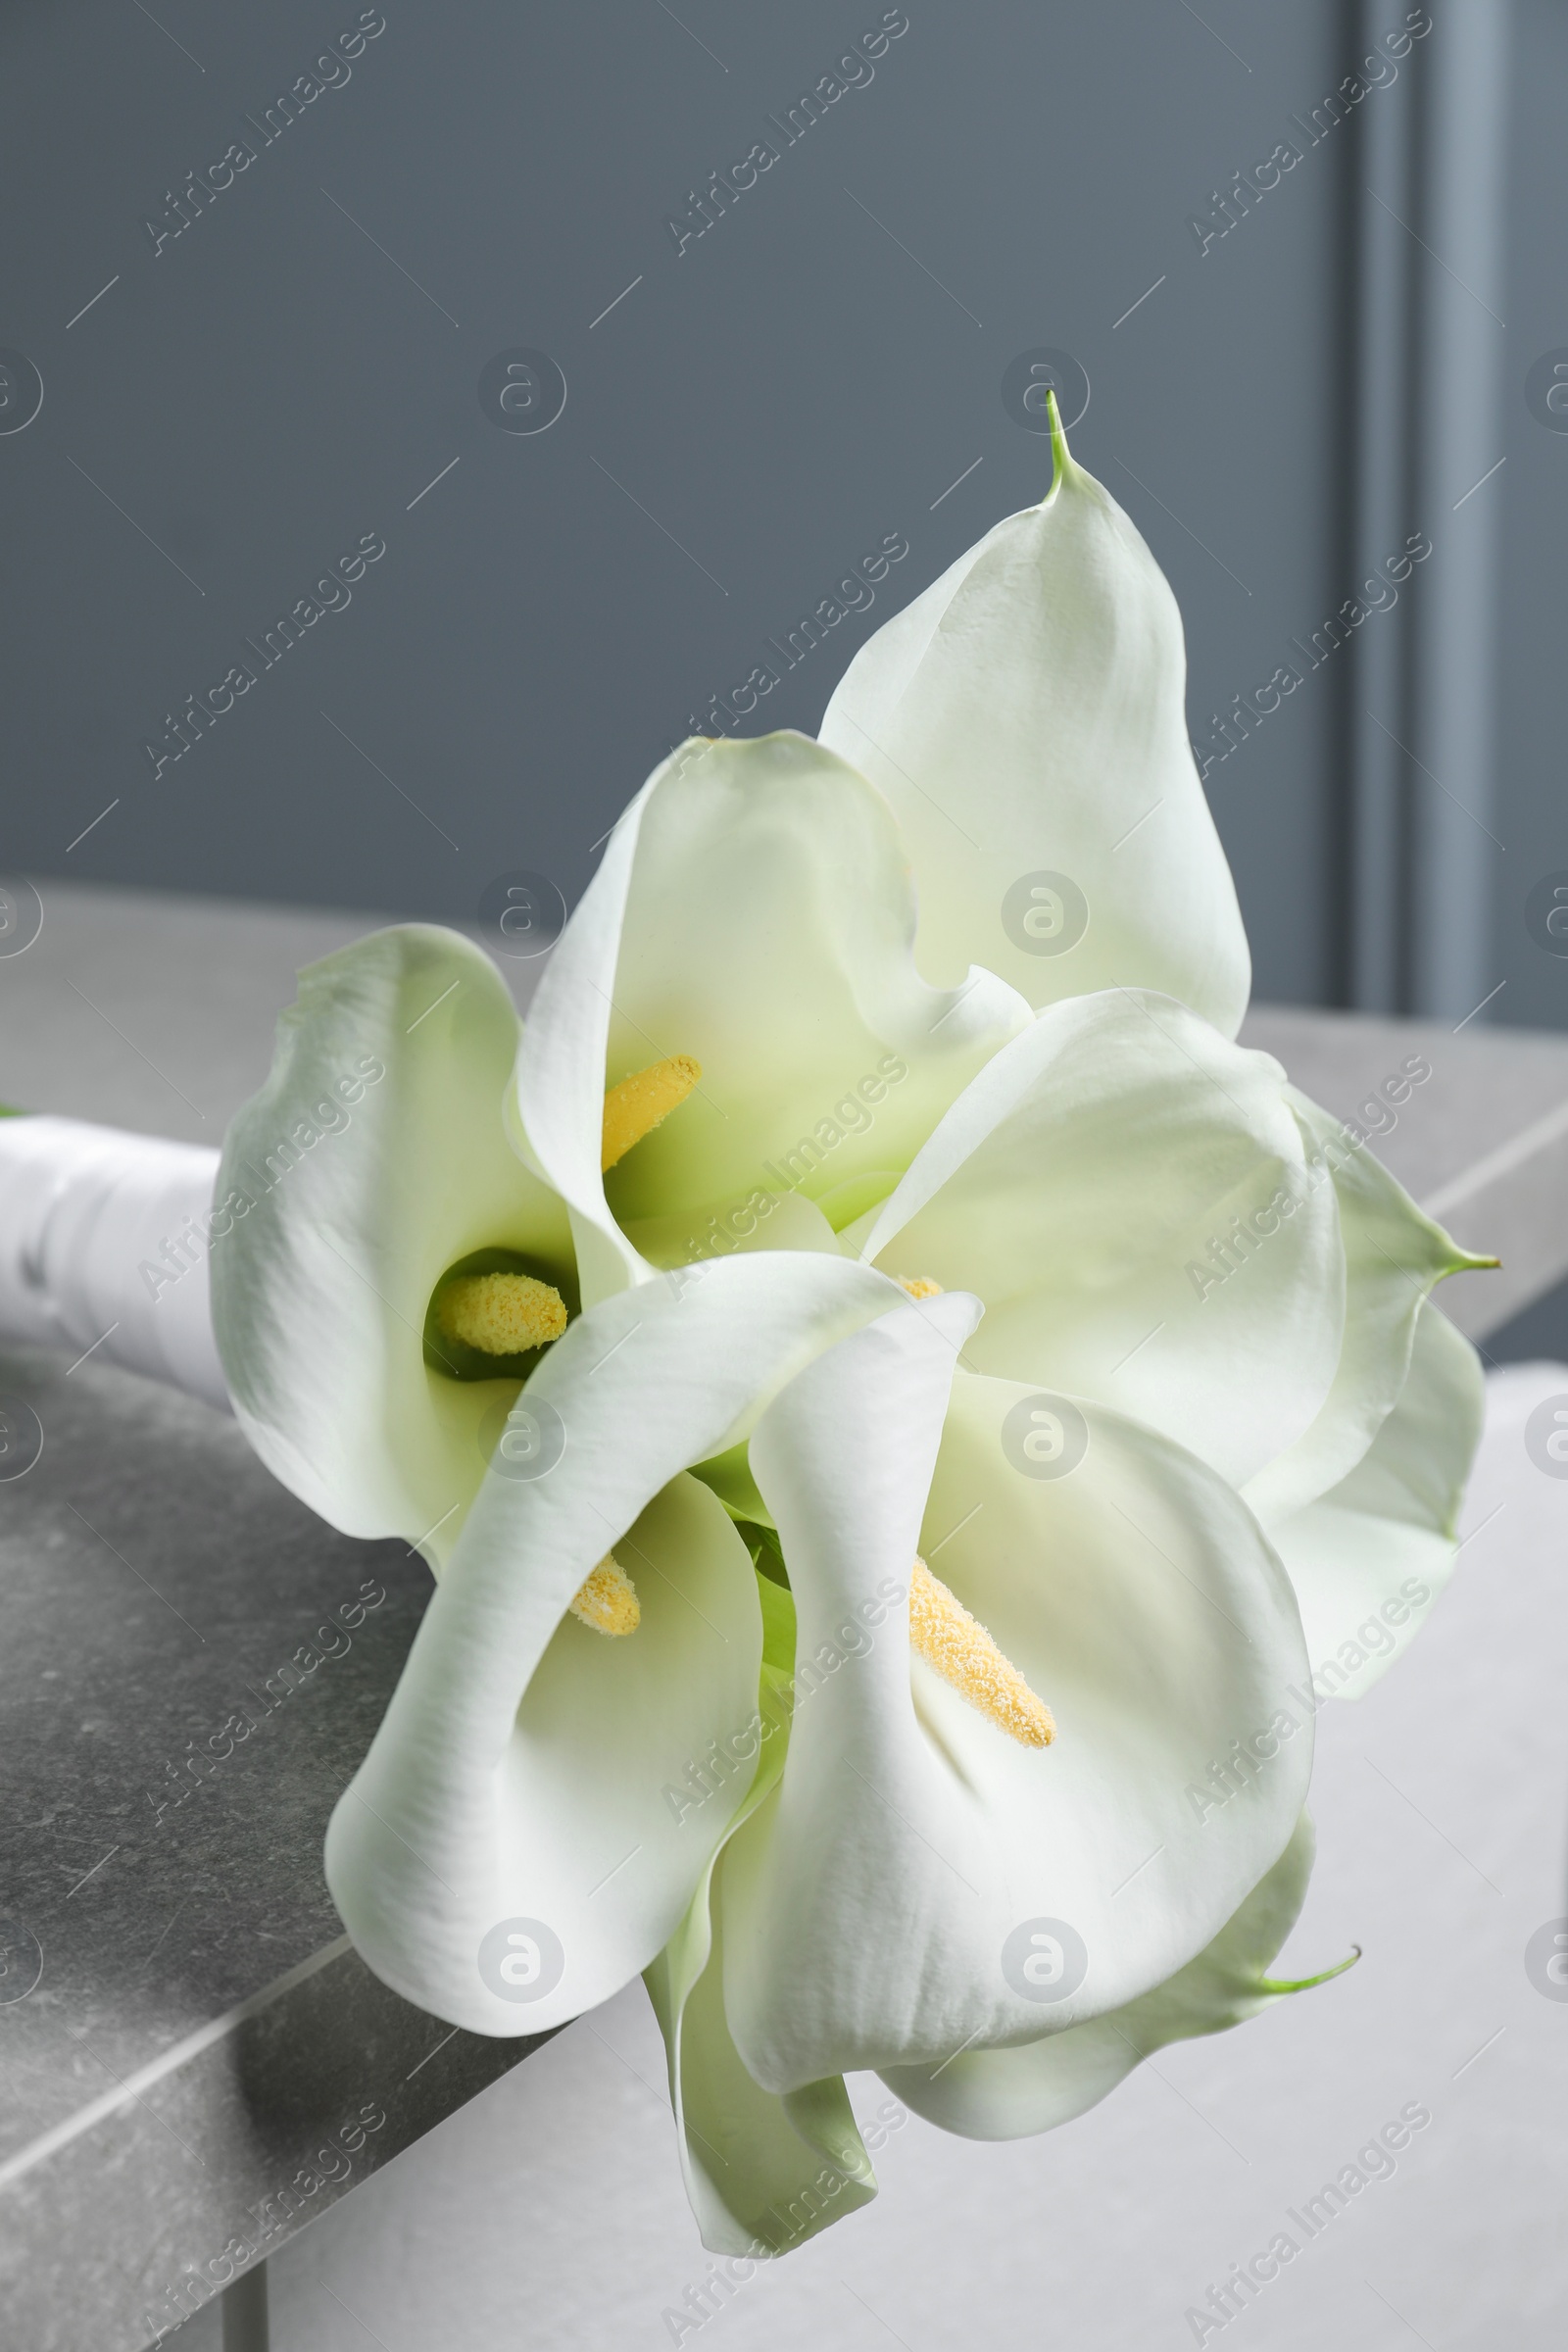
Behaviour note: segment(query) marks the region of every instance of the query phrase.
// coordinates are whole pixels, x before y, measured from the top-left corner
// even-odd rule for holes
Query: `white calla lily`
[[[301,973],[299,1001],[281,1015],[271,1076],[230,1125],[216,1190],[249,1205],[211,1258],[213,1316],[235,1411],[263,1461],[332,1524],[355,1536],[402,1536],[439,1568],[452,1551],[485,1470],[484,1426],[521,1378],[455,1379],[426,1336],[432,1295],[444,1274],[483,1253],[502,1253],[575,1298],[569,1226],[561,1200],[516,1158],[502,1118],[521,1025],[494,963],[458,933],[413,925],[371,935]]]
[[[1467,1256],[1266,1056],[1234,1045],[1249,976],[1237,904],[1185,739],[1181,626],[1170,592],[1125,514],[1069,457],[1057,425],[1050,495],[1001,525],[861,649],[813,742],[795,734],[681,747],[619,820],[521,1025],[495,967],[458,934],[411,925],[365,940],[303,974],[269,1082],[229,1131],[198,1268],[164,1329],[138,1300],[123,1358],[231,1401],[262,1459],[336,1527],[416,1544],[441,1579],[383,1724],[328,1833],[328,1884],[361,1951],[387,1983],[455,2024],[506,2035],[556,2026],[645,1971],[667,2046],[687,2180],[707,2243],[723,2252],[782,2252],[876,2192],[841,2077],[869,2066],[946,2129],[1004,2138],[1079,2113],[1159,2041],[1236,2022],[1287,1989],[1262,1974],[1299,1904],[1312,1850],[1302,1815],[1318,1684],[1360,1690],[1407,1639],[1453,1562],[1455,1509],[1479,1430],[1477,1363],[1429,1296]],[[0,1138],[0,1331],[60,1337],[114,1303],[101,1250],[70,1238],[142,1235],[172,1201],[205,1200],[212,1162],[151,1163],[38,1127],[29,1143]],[[208,1268],[220,1380],[199,1307]]]
[[[1304,1890],[1310,1848],[1297,1821],[1311,1763],[1312,1712],[1298,1701],[1268,1765],[1222,1806],[1194,1797],[1216,1761],[1273,1720],[1303,1672],[1304,1648],[1291,1588],[1255,1522],[1229,1487],[1167,1440],[1091,1401],[1083,1406],[1085,1452],[1056,1477],[1014,1435],[1030,1391],[955,1367],[974,1323],[974,1301],[950,1296],[894,1311],[819,1357],[769,1407],[751,1442],[752,1460],[775,1517],[794,1600],[766,1584],[761,1760],[649,1984],[665,2035],[689,2192],[709,2248],[729,2255],[785,2251],[873,2193],[863,2150],[848,2138],[841,2071],[873,2065],[923,2113],[990,2137],[1050,2127],[1104,2091],[1159,2039],[1238,2022],[1275,1989],[1238,1979],[1273,1928],[1272,1956]],[[1050,1750],[1023,1747],[911,1653],[906,1625],[909,1552],[918,1544],[1052,1707],[1060,1735]],[[1042,1983],[1030,1971],[1040,1942],[1072,1966]],[[1140,2022],[1134,2047],[1094,2021]],[[951,2096],[907,2091],[955,2074]],[[1061,2043],[1066,2065],[1035,2054]]]
[[[1002,522],[862,646],[827,707],[820,736],[884,791],[909,846],[919,894],[921,963],[936,977],[955,980],[971,961],[995,970],[1037,1005],[1120,984],[1174,995],[1229,1036],[1238,1029],[1250,992],[1250,959],[1233,883],[1206,807],[1187,733],[1183,630],[1174,596],[1141,536],[1108,492],[1070,458],[1053,401],[1054,479],[1044,502]]]
[[[799,1659],[808,1661],[929,1545],[941,1576],[1056,1718],[1052,1747],[1025,1746],[922,1662],[899,1640],[879,1642],[797,1710],[780,1788],[737,1837],[723,1863],[726,2013],[749,2073],[779,2092],[847,2069],[943,2060],[960,2047],[1030,2039],[1043,2029],[1035,1988],[1008,1959],[1009,1937],[1030,1919],[1065,1921],[1082,1943],[1081,1981],[1063,1991],[1051,2021],[1065,2025],[1135,1998],[1196,1956],[1279,1855],[1300,1811],[1310,1767],[1310,1736],[1299,1737],[1222,1815],[1201,1819],[1185,1793],[1234,1739],[1272,1719],[1305,1658],[1290,1583],[1235,1492],[1189,1453],[1091,1399],[1080,1403],[1086,1450],[1061,1476],[1021,1450],[1012,1434],[1030,1390],[955,1368],[974,1308],[961,1296],[902,1308],[821,1357],[779,1396],[751,1442],[753,1469],[773,1512],[796,1598]]]
[[[914,968],[915,906],[900,834],[883,799],[849,764],[803,737],[786,733],[739,743],[689,743],[655,772],[610,837],[601,870],[567,927],[534,1000],[518,1058],[515,1129],[522,1150],[570,1206],[587,1298],[648,1271],[750,1241],[772,1246],[776,1200],[826,1206],[831,1218],[805,1218],[808,1246],[832,1248],[832,1228],[885,1192],[975,1070],[1030,1018],[1027,1003],[987,971],[969,970],[953,989],[930,988]],[[606,1087],[678,1059],[696,1063],[702,1075],[689,1100],[604,1181],[602,1135]]]
[[[720,1504],[686,1469],[735,1441],[802,1363],[899,1298],[887,1281],[837,1256],[764,1254],[615,1296],[577,1321],[537,1369],[514,1411],[533,1442],[520,1463],[499,1451],[485,1475],[369,1754],[335,1811],[327,1840],[327,1881],[362,1954],[393,1986],[451,2022],[497,2035],[542,2031],[608,1997],[652,1960],[677,1925],[729,1808],[714,1806],[695,1834],[669,1807],[662,1790],[755,1709],[762,1629],[751,1558]],[[486,1938],[510,1918],[545,1926],[558,1959],[553,1979],[517,2001],[486,1961]],[[571,1618],[567,1606],[605,1554],[613,1554],[635,1588],[642,1619],[627,1639],[607,1639]]]

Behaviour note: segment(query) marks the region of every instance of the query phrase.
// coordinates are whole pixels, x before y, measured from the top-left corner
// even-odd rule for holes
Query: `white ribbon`
[[[213,1195],[220,1154],[213,1149],[169,1142],[58,1117],[26,1115],[0,1119],[0,1342],[61,1348],[164,1380],[227,1411],[228,1396],[212,1330],[207,1259],[215,1244]]]

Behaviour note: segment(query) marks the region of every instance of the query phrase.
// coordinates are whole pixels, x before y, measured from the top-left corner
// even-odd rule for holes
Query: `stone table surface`
[[[345,1944],[320,1875],[324,1821],[377,1724],[426,1599],[426,1571],[400,1544],[363,1544],[332,1534],[275,1485],[225,1418],[126,1375],[39,1355],[0,1361],[0,1388],[30,1397],[45,1429],[45,1453],[25,1480],[0,1490],[0,1554],[10,1634],[0,1658],[6,1805],[0,1917],[0,2289],[5,2340],[30,2352],[134,2352],[172,2325],[198,2290],[278,2250],[400,2153],[404,2179],[429,2148],[480,2145],[497,2098],[529,2100],[527,2193],[552,2213],[593,2147],[614,2164],[571,2085],[606,2067],[660,2081],[638,1990],[569,2032],[509,2086],[498,2081],[539,2045],[452,2034],[378,1985]],[[0,958],[0,1100],[216,1144],[235,1106],[261,1082],[297,966],[371,927],[370,918],[45,885],[43,932],[24,956]],[[1245,1031],[1339,1116],[1359,1118],[1396,1173],[1472,1246],[1498,1249],[1506,1273],[1452,1282],[1444,1303],[1472,1334],[1489,1331],[1568,1271],[1568,1041],[1261,1008]],[[1451,1921],[1422,1881],[1420,1916],[1469,1948],[1475,1876],[1544,1917],[1547,1827],[1561,1848],[1562,1772],[1542,1708],[1561,1715],[1559,1680],[1528,1653],[1560,1599],[1542,1569],[1528,1606],[1515,1584],[1476,1630],[1497,1672],[1536,1676],[1527,1732],[1443,1690],[1437,1719],[1382,1738],[1389,1797],[1368,1781],[1357,1803],[1386,1811],[1452,1893]],[[658,2309],[617,2332],[596,2333],[594,2238],[560,2215],[560,2258],[579,2264],[577,2305],[543,2341],[668,2342]],[[1431,2069],[1399,2072],[1384,2052],[1345,2110],[1347,2131],[1372,2130],[1390,2097],[1428,2096]],[[1163,2093],[1139,2088],[1024,2161],[1037,2185],[1118,2129],[1102,2120]],[[1485,1800],[1503,1771],[1530,1857],[1484,1868],[1496,1840]],[[917,2141],[1001,2182],[1004,2152],[962,2149],[915,2128],[889,2149],[894,2175]],[[1568,2021],[1515,1970],[1502,2009],[1535,2031]],[[882,2309],[910,2344],[969,2340],[922,2328],[884,2281]],[[799,2340],[873,2343],[801,2307]],[[400,2165],[344,2208],[384,2218]],[[839,2258],[837,2232],[788,2270],[807,2280]],[[1399,1812],[1413,1784],[1439,1791],[1428,1827]],[[304,2244],[349,2244],[357,2224],[335,2217]],[[1215,2277],[1228,2250],[1198,2230],[1194,2256]],[[1531,1470],[1536,1514],[1568,1493]],[[1140,2221],[1133,2210],[1112,2260],[1136,2260]],[[1180,2084],[1196,2061],[1184,2050],[1159,2061]],[[1344,1907],[1332,1898],[1317,1942],[1334,1942]],[[1531,1738],[1558,1777],[1529,1778]],[[700,2278],[704,2262],[688,2235],[682,2276]],[[1419,1652],[1393,1687],[1419,1690]],[[388,2344],[460,2340],[425,2328]],[[1100,2343],[1082,2309],[1071,2341]],[[1413,1983],[1411,2001],[1427,2017],[1432,1985]],[[512,967],[520,1000],[536,967]]]
[[[0,1390],[26,1397],[44,1425],[45,1452],[24,1481],[0,1486],[0,1562],[9,1636],[0,1652],[0,1781],[6,1789],[0,1944],[0,2341],[32,2352],[131,2352],[175,2324],[182,2278],[221,2280],[248,2267],[537,2045],[448,2032],[378,1984],[347,1945],[323,1883],[319,1854],[330,1806],[366,1751],[428,1597],[428,1572],[403,1545],[339,1538],[275,1484],[231,1422],[184,1396],[92,1363],[0,1352]],[[293,999],[295,969],[373,926],[371,919],[43,885],[44,928],[23,955],[0,958],[0,1101],[217,1145],[232,1112],[266,1076],[276,1010]]]

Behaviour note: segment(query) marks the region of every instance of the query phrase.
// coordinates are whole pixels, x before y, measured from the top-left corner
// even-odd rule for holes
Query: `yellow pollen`
[[[586,1626],[602,1634],[619,1637],[635,1633],[640,1623],[640,1605],[631,1582],[611,1551],[597,1564],[569,1603],[570,1611]]]
[[[1049,1746],[1056,1735],[1051,1711],[1037,1696],[986,1631],[917,1555],[911,1570],[909,1600],[910,1642],[920,1655],[969,1703],[1014,1740],[1029,1747]]]
[[[502,1356],[520,1354],[559,1339],[566,1328],[567,1312],[560,1294],[549,1284],[530,1276],[508,1272],[459,1276],[443,1291],[438,1303],[438,1320],[445,1335],[481,1352]]]
[[[679,1054],[661,1060],[625,1078],[607,1092],[604,1103],[602,1143],[602,1171],[609,1171],[689,1096],[702,1078],[702,1065],[691,1055]]]
[[[896,1276],[896,1281],[911,1299],[918,1300],[943,1295],[943,1286],[930,1277],[911,1277]]]

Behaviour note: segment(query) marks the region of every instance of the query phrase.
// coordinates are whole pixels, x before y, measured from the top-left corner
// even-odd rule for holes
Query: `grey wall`
[[[1568,874],[1568,745],[1564,614],[1568,612],[1568,412],[1545,427],[1538,387],[1533,407],[1525,392],[1537,364],[1553,355],[1568,362],[1568,274],[1563,262],[1568,211],[1568,13],[1554,0],[1518,0],[1515,16],[1514,128],[1507,294],[1507,375],[1503,415],[1504,556],[1498,586],[1501,706],[1498,847],[1489,856],[1494,881],[1494,977],[1507,984],[1495,1006],[1497,1017],[1515,1024],[1568,1027],[1568,955],[1545,952],[1525,921],[1530,893],[1547,875]]]
[[[1262,685],[1354,587],[1355,254],[1373,95],[1204,251],[1188,223],[1240,167],[1250,172],[1341,82],[1365,44],[1364,10],[1249,0],[1123,0],[1113,9],[1007,0],[908,0],[908,30],[709,231],[678,252],[663,222],[715,167],[727,170],[883,10],[816,0],[766,13],[710,0],[613,0],[562,13],[479,1],[434,12],[384,0],[385,31],[269,146],[246,127],[359,13],[284,0],[243,15],[201,0],[11,8],[0,35],[9,121],[0,172],[12,249],[0,337],[42,373],[42,411],[0,444],[1,620],[11,657],[0,864],[23,871],[469,918],[498,871],[542,868],[571,900],[591,873],[593,847],[655,760],[887,533],[909,543],[869,611],[844,619],[738,727],[810,726],[866,630],[1047,480],[1047,447],[1003,406],[1008,363],[1038,346],[1070,353],[1093,388],[1073,445],[1134,514],[1172,580],[1188,620],[1194,738],[1221,750],[1209,713]],[[1326,662],[1207,777],[1252,934],[1260,995],[1341,1001],[1348,979],[1350,662]],[[1534,580],[1555,580],[1566,438],[1535,426],[1515,393],[1509,441],[1531,444],[1507,489],[1531,551],[1509,581],[1509,752],[1540,801],[1558,694]],[[486,362],[516,346],[546,352],[566,378],[565,410],[537,435],[500,430],[476,391]],[[244,649],[367,532],[387,552],[270,670]],[[245,697],[156,777],[142,743],[243,658],[260,673]],[[257,159],[157,252],[142,220],[243,134]],[[1519,169],[1561,173],[1558,89],[1529,73]],[[1562,334],[1555,277],[1533,263],[1519,360]],[[1556,965],[1508,1003],[1514,1017],[1556,1020],[1563,1010]],[[1523,12],[1561,82],[1563,25],[1545,4]],[[1540,809],[1519,823],[1521,864],[1547,853]],[[1403,66],[1407,89],[1445,29]]]

